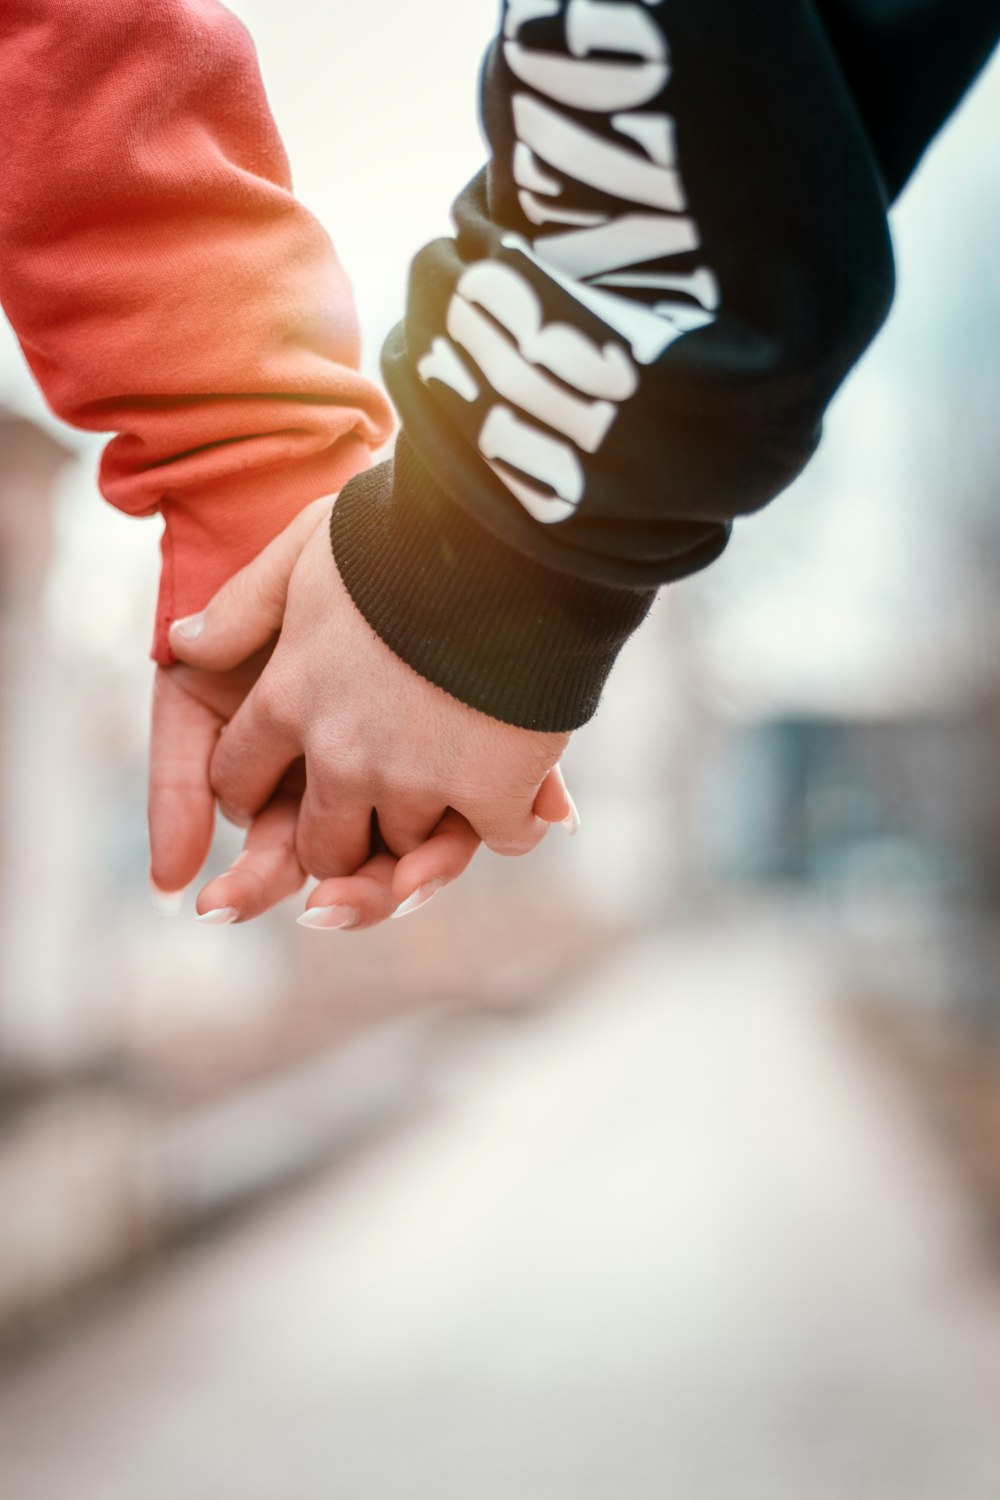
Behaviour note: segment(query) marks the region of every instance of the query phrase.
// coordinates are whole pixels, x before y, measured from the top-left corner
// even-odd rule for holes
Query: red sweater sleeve
[[[350,288],[322,229],[292,196],[287,162],[266,101],[252,45],[241,23],[213,0],[6,0],[0,9],[0,82],[8,128],[0,170],[0,298],[53,411],[78,427],[116,433],[104,452],[99,481],[107,499],[130,514],[164,513],[163,567],[154,655],[167,661],[166,630],[172,618],[194,611],[312,498],[338,490],[389,434],[392,414],[380,390],[358,373],[358,335]]]

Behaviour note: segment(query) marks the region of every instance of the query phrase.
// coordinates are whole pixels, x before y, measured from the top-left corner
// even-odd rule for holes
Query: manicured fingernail
[[[447,883],[441,880],[434,880],[418,887],[413,893],[400,904],[392,914],[392,918],[398,918],[412,913],[428,902]]]
[[[330,906],[315,906],[303,912],[297,919],[298,925],[311,929],[330,930],[351,928],[359,922],[359,912],[355,908],[345,905],[332,905]]]
[[[572,837],[580,830],[580,818],[578,810],[569,792],[564,788],[566,799],[569,806],[569,810],[565,818],[560,823]]]
[[[208,926],[218,926],[230,924],[237,920],[239,914],[238,909],[230,906],[214,909],[201,914],[197,914],[195,919],[198,923]]]
[[[170,917],[178,915],[182,907],[184,893],[183,889],[175,891],[167,891],[162,889],[150,878],[149,887],[152,906],[161,916]]]
[[[182,618],[174,622],[168,634],[177,636],[186,641],[194,640],[203,632],[205,624],[205,613],[201,612],[190,616]]]

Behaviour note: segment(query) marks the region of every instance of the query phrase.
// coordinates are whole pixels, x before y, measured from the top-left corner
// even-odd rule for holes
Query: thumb
[[[169,631],[169,643],[176,658],[189,665],[213,671],[230,670],[269,642],[280,628],[285,610],[289,581],[297,561],[322,516],[328,513],[332,499],[326,496],[305,508],[254,560],[223,584],[202,612],[174,622]]]
[[[578,832],[580,825],[579,814],[565,784],[560,766],[556,765],[548,773],[542,782],[536,795],[532,810],[535,816],[550,824],[559,823],[572,835]]]

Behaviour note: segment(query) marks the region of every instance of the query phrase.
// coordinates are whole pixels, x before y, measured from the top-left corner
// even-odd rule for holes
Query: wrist
[[[398,438],[395,459],[355,478],[339,499],[331,520],[331,538],[338,570],[357,607],[384,642],[417,672],[471,707],[517,727],[547,732],[573,730],[592,716],[618,651],[647,613],[656,591],[609,586],[565,574],[520,553],[490,534],[441,490],[404,432]]]

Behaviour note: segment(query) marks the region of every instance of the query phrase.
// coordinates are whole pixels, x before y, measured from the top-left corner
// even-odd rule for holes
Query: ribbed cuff
[[[513,550],[486,531],[440,490],[403,432],[399,434],[395,459],[357,476],[343,490],[332,512],[331,539],[339,572],[356,606],[391,650],[425,678],[476,710],[517,726],[546,732],[574,730],[592,716],[619,650],[650,609],[656,590],[615,588],[563,574]]]

